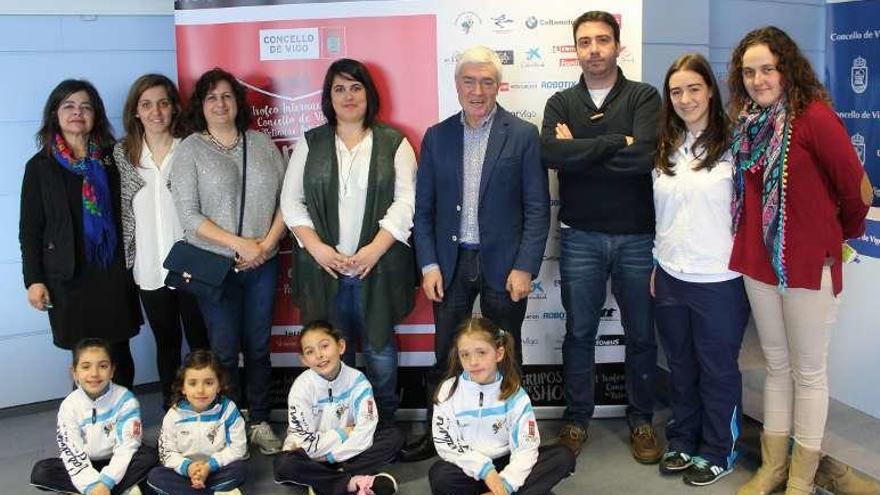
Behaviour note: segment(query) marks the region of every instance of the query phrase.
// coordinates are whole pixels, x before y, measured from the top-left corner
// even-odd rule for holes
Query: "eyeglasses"
[[[766,65],[759,68],[757,72],[751,68],[743,68],[741,72],[742,72],[742,77],[746,80],[754,80],[756,73],[760,73],[762,77],[768,77],[770,76],[779,70],[776,66],[770,65]]]

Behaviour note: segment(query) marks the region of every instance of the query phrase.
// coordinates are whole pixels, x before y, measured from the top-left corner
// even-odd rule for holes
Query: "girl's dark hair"
[[[497,348],[504,348],[504,356],[498,366],[502,376],[499,400],[505,400],[513,395],[520,388],[521,379],[516,360],[514,341],[511,333],[503,330],[490,320],[482,318],[468,318],[459,326],[452,346],[449,352],[447,373],[443,380],[454,379],[447,397],[451,397],[457,388],[459,376],[464,372],[458,353],[458,342],[464,336],[478,336],[485,341],[490,343]],[[434,393],[434,403],[439,403],[439,396],[440,386]]]
[[[199,349],[188,354],[185,358],[176,375],[171,387],[172,393],[172,400],[171,404],[177,404],[184,399],[183,389],[186,371],[189,369],[199,370],[200,369],[209,368],[216,374],[219,384],[218,397],[224,395],[228,394],[229,388],[228,378],[225,370],[218,358],[212,351],[204,349]]]
[[[679,71],[692,71],[701,76],[711,94],[707,126],[697,139],[693,147],[700,162],[693,170],[712,169],[727,150],[731,125],[730,120],[725,113],[718,85],[708,61],[701,54],[691,53],[679,57],[669,68],[665,77],[663,91],[663,99],[660,116],[658,147],[655,157],[655,166],[665,174],[675,175],[671,158],[683,141],[687,130],[684,122],[676,113],[672,103],[669,84],[672,75]]]
[[[577,31],[581,24],[588,22],[600,22],[606,24],[612,28],[615,43],[619,45],[620,43],[620,26],[616,18],[610,13],[603,11],[589,11],[582,14],[572,22],[572,31],[574,38],[575,45],[577,45]]]
[[[337,342],[344,340],[344,337],[340,330],[334,327],[330,322],[323,320],[313,320],[305,325],[301,331],[300,338],[301,340],[307,333],[314,332],[319,332],[327,334]]]
[[[58,121],[57,113],[60,106],[65,99],[74,93],[84,91],[88,94],[94,113],[94,121],[92,129],[89,134],[89,138],[101,149],[114,145],[113,129],[107,117],[104,104],[96,88],[88,80],[66,79],[57,85],[50,94],[44,106],[41,126],[35,136],[37,146],[44,154],[51,155],[54,136],[61,133],[60,123]]]
[[[207,123],[204,115],[203,106],[204,100],[209,92],[221,81],[225,81],[230,85],[236,102],[237,110],[235,118],[235,127],[240,133],[244,133],[250,125],[252,117],[252,112],[246,101],[246,88],[230,73],[216,66],[205,73],[197,80],[186,111],[183,116],[188,132],[202,132],[207,130]]]
[[[111,365],[114,365],[111,345],[104,339],[91,337],[93,338],[85,338],[79,341],[72,349],[72,365],[74,368],[77,366],[82,353],[86,350],[95,348],[104,350],[109,358]]]
[[[365,87],[367,108],[363,124],[364,129],[370,128],[375,123],[380,107],[380,100],[378,92],[369,71],[365,65],[359,61],[352,59],[345,58],[337,60],[330,65],[324,78],[321,103],[322,111],[329,124],[334,128],[337,124],[336,112],[333,108],[331,96],[333,81],[337,75],[345,79],[359,82]]]
[[[733,52],[729,68],[728,81],[730,96],[730,114],[735,118],[751,100],[744,85],[742,71],[742,62],[744,54],[752,46],[764,44],[777,59],[776,67],[781,77],[782,86],[787,102],[788,109],[795,118],[812,102],[818,100],[830,103],[830,98],[827,91],[819,81],[810,63],[804,56],[796,43],[782,30],[774,26],[768,26],[751,31],[745,35]]]
[[[121,139],[128,161],[138,167],[141,156],[144,136],[145,132],[143,124],[137,116],[139,100],[146,90],[156,87],[164,88],[172,108],[171,119],[169,130],[172,136],[181,138],[182,132],[180,123],[181,103],[179,93],[174,83],[166,76],[159,74],[147,74],[140,77],[132,84],[123,109],[123,124],[126,135]]]

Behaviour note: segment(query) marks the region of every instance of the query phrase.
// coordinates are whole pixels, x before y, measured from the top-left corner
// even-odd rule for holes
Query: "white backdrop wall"
[[[121,130],[121,107],[129,85],[139,74],[153,71],[175,76],[174,20],[169,6],[168,15],[87,16],[71,15],[14,15],[0,4],[0,72],[4,75],[5,105],[0,106],[0,147],[8,175],[0,184],[0,362],[0,408],[58,398],[66,394],[70,383],[66,373],[69,356],[52,345],[46,317],[26,305],[17,239],[20,182],[25,161],[34,153],[33,136],[39,125],[41,108],[50,89],[65,77],[86,77],[94,82],[104,98],[115,128]],[[719,76],[726,77],[726,65],[732,47],[746,31],[763,24],[776,24],[791,33],[817,68],[824,64],[824,28],[825,19],[824,0],[645,0],[643,7],[643,30],[642,79],[658,86],[669,63],[684,51],[698,51],[708,56]],[[833,344],[831,360],[832,394],[841,382],[858,382],[858,375],[880,376],[878,361],[866,353],[850,354],[853,346]],[[138,371],[137,384],[156,380],[151,332],[145,327],[133,345]],[[847,390],[843,401],[880,416],[880,397],[871,396],[862,401],[857,390]],[[862,338],[874,338],[869,348],[878,349],[878,332],[869,333],[854,323],[855,335],[849,327],[839,333]],[[99,3],[81,2],[85,12]],[[841,319],[841,324],[851,325],[849,320]]]

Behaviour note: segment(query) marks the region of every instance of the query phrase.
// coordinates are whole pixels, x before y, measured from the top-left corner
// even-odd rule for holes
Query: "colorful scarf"
[[[788,157],[792,125],[788,115],[785,98],[773,105],[763,108],[751,102],[739,115],[734,129],[731,150],[735,160],[734,183],[733,219],[734,231],[740,226],[745,190],[745,173],[763,173],[762,202],[762,218],[763,240],[770,254],[771,265],[777,276],[780,290],[787,288],[787,275],[784,256],[786,217],[785,209],[788,167]]]
[[[87,156],[77,161],[61,135],[56,134],[52,148],[52,154],[61,166],[72,173],[82,177],[82,198],[85,253],[88,262],[107,268],[112,261],[117,241],[117,236],[112,214],[111,197],[107,173],[101,161],[102,153],[96,144],[89,140]]]

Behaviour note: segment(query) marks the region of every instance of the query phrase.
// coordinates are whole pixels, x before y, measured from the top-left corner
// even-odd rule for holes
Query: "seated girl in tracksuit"
[[[450,353],[450,365],[446,378],[436,392],[432,426],[433,442],[441,459],[432,466],[429,473],[430,486],[434,495],[456,495],[481,494],[504,495],[516,493],[520,495],[537,494],[546,495],[560,481],[575,470],[575,457],[569,449],[560,445],[539,448],[540,436],[530,399],[520,384],[520,375],[517,367],[512,336],[486,318],[473,318],[464,321],[460,326]]]
[[[302,360],[309,368],[299,375],[291,387],[288,399],[289,426],[282,453],[274,461],[275,482],[306,486],[319,495],[339,495],[351,493],[373,493],[377,495],[389,495],[397,492],[397,482],[390,474],[376,472],[383,466],[393,461],[404,443],[403,433],[396,428],[385,428],[377,431],[378,415],[371,385],[363,373],[346,365],[341,359],[347,345],[340,331],[324,320],[306,324],[300,335]]]
[[[92,495],[138,495],[142,493],[137,486],[156,463],[155,449],[141,445],[142,431],[139,403],[128,389],[111,382],[114,370],[110,345],[102,339],[90,338],[81,341],[74,347],[71,373],[77,388],[62,401],[58,414],[56,438],[60,452],[60,457],[41,460],[34,466],[31,476],[31,484],[43,490]]]
[[[247,450],[245,423],[235,403],[225,396],[228,386],[225,370],[215,355],[207,350],[196,350],[186,357],[172,386],[173,404],[164,417],[159,440],[159,456],[162,465],[151,470],[148,477],[148,485],[159,494],[175,495],[214,494],[240,495],[238,488],[246,478],[246,466],[244,460]]]

